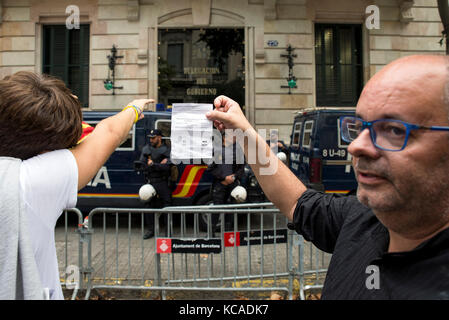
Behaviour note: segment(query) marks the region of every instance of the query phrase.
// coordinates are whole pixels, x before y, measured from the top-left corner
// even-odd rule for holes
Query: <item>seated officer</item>
[[[171,205],[171,192],[168,185],[168,181],[170,174],[170,148],[163,142],[161,130],[154,129],[149,133],[150,144],[146,144],[143,148],[139,160],[146,165],[145,169],[146,173],[147,182],[153,186],[157,193],[157,197],[150,201],[149,206],[153,208],[162,208]],[[145,214],[145,219],[146,231],[144,235],[144,239],[148,239],[154,236],[154,214]]]
[[[287,156],[288,154],[288,148],[284,142],[283,140],[279,140],[277,131],[275,130],[273,130],[270,135],[270,140],[267,141],[267,143],[272,151],[277,153],[280,152],[284,152]]]

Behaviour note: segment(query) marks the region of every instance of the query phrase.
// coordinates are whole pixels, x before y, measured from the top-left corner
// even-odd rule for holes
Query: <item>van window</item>
[[[133,125],[133,126],[129,132],[127,137],[125,141],[115,150],[117,151],[134,151],[135,149],[135,125]],[[96,126],[100,121],[101,120],[87,120],[86,123],[95,128]]]
[[[292,146],[297,146],[299,147],[300,134],[302,126],[302,122],[299,122],[295,124],[293,134]]]
[[[306,148],[310,148],[311,146],[311,136],[313,128],[314,121],[313,120],[309,120],[304,123],[304,128],[303,137],[302,146]]]
[[[346,142],[342,139],[341,132],[340,123],[340,119],[338,118],[336,119],[337,123],[337,127],[338,131],[337,133],[338,147],[341,148],[347,148],[349,144],[350,143]]]
[[[165,143],[169,146],[170,146],[171,128],[171,120],[163,119],[159,119],[161,120],[156,120],[155,124],[155,128],[161,130],[163,136],[162,138]]]
[[[134,151],[135,149],[135,125],[133,125],[133,126],[128,134],[128,135],[126,139],[116,150],[117,151]]]

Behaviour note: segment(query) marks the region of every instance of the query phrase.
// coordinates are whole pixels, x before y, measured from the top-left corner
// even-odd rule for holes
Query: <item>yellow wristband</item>
[[[127,110],[125,109],[133,108],[136,114],[136,117],[134,122],[135,124],[138,120],[141,112],[140,108],[136,107],[138,106],[133,105],[129,105],[125,107],[122,111]]]

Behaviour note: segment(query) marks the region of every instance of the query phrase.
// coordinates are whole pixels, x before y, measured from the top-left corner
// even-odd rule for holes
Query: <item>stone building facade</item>
[[[444,47],[439,44],[443,29],[435,0],[166,0],[0,0],[0,76],[2,77],[20,70],[43,72],[52,66],[57,68],[56,62],[60,57],[57,53],[59,43],[55,40],[58,30],[47,26],[64,25],[74,11],[66,11],[71,4],[79,8],[79,23],[88,27],[74,45],[83,42],[81,56],[67,56],[66,76],[74,83],[83,77],[86,110],[119,109],[134,98],[150,97],[160,100],[160,30],[237,29],[243,31],[241,75],[244,112],[256,128],[279,129],[281,139],[288,141],[295,110],[318,106],[334,106],[333,96],[326,100],[319,96],[328,93],[328,79],[321,73],[335,72],[333,62],[340,69],[334,84],[338,86],[345,81],[351,86],[363,87],[367,80],[383,66],[396,58],[413,54],[444,54]],[[107,58],[114,44],[117,48],[117,64],[115,70],[115,86],[124,86],[113,93],[105,89],[104,80],[110,76]],[[286,88],[289,69],[286,47],[294,47],[293,74],[296,79],[296,88]],[[181,60],[188,81],[195,70],[207,73],[216,73],[213,68],[194,69]],[[318,42],[331,40],[339,42],[337,49],[321,46]],[[340,95],[340,106],[355,106],[355,102]],[[344,51],[350,54],[354,60],[345,66]],[[196,83],[207,83],[207,77],[202,75]],[[190,89],[189,93],[202,94],[205,90]],[[346,44],[356,46],[342,50],[346,36]],[[376,21],[376,11],[366,10],[373,5],[378,9]],[[340,34],[339,38],[331,38],[331,32]],[[336,93],[342,95],[344,90],[338,87]],[[56,50],[53,58],[48,51]],[[69,64],[77,60],[76,66]],[[65,39],[71,42],[69,34]],[[357,71],[359,80],[355,82]]]

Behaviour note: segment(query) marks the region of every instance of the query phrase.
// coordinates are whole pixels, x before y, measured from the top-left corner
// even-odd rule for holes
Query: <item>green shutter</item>
[[[68,29],[63,25],[45,25],[43,28],[43,63],[42,72],[58,77],[65,82],[65,83],[80,100],[83,107],[88,107],[89,93],[89,49],[90,25],[80,25],[80,29]]]
[[[361,92],[362,84],[362,70],[361,25],[338,25],[316,24],[315,29],[316,86],[317,106],[355,106]]]

